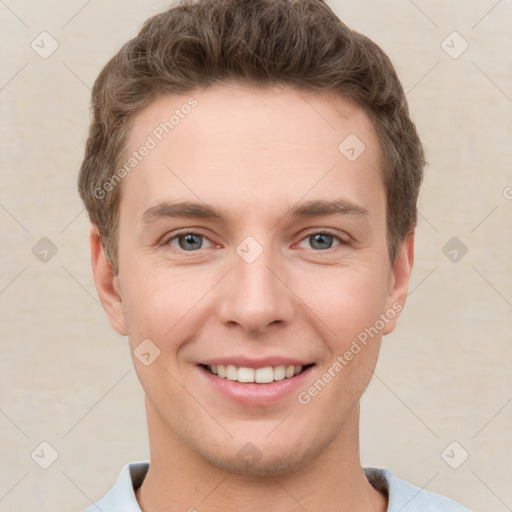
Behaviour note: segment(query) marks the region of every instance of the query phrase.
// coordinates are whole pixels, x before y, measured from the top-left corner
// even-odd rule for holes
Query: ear
[[[395,329],[398,317],[404,306],[407,297],[409,284],[414,260],[414,228],[404,239],[397,250],[397,253],[391,267],[389,283],[389,291],[386,303],[386,311],[385,315],[390,319],[382,331],[383,335],[388,334]]]
[[[100,300],[113,328],[121,335],[126,335],[125,321],[122,306],[122,299],[120,293],[119,282],[119,278],[115,275],[111,265],[106,257],[102,243],[100,234],[97,226],[93,225],[90,232],[90,244],[93,275],[97,292]]]

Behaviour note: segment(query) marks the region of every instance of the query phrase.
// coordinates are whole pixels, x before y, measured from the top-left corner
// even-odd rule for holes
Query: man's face
[[[378,355],[381,336],[392,330],[405,296],[411,263],[412,239],[406,242],[393,265],[389,262],[386,235],[386,202],[377,139],[369,118],[356,106],[340,98],[337,109],[320,95],[302,96],[290,90],[258,90],[219,86],[188,95],[161,97],[134,118],[127,154],[137,150],[151,138],[157,143],[123,181],[119,217],[119,274],[112,280],[120,298],[104,302],[118,332],[129,334],[135,367],[145,391],[150,437],[180,446],[216,466],[230,471],[261,473],[297,469],[318,456],[328,446],[357,425],[358,402],[371,377]],[[177,109],[186,113],[167,135],[157,130]],[[258,380],[277,379],[271,383],[240,383],[254,375]],[[216,210],[218,218],[197,213],[198,208]],[[224,379],[210,371],[222,373],[220,366],[233,365]],[[305,369],[293,378],[289,367],[302,365]],[[192,95],[198,105],[180,110]],[[192,202],[196,208],[172,206]]]

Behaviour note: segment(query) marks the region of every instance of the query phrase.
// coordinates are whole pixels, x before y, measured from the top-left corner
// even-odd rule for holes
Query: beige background
[[[348,25],[370,36],[387,51],[399,71],[430,162],[421,197],[416,260],[409,300],[397,331],[386,338],[374,381],[362,400],[362,464],[386,468],[422,487],[454,497],[475,511],[512,511],[511,464],[512,379],[510,368],[512,337],[512,187],[511,143],[512,123],[512,0],[446,1],[440,0],[331,0],[330,5]],[[0,510],[80,511],[109,489],[125,462],[147,459],[148,450],[142,393],[133,369],[126,341],[110,328],[95,294],[88,254],[88,222],[75,187],[87,128],[90,87],[105,61],[139,29],[143,20],[168,6],[168,1],[0,0],[1,65],[0,70],[0,223],[2,247],[0,254],[0,433]],[[53,54],[44,60],[30,46],[46,30],[60,45]],[[42,237],[48,237],[59,251],[45,263],[39,260],[31,250]],[[463,257],[456,247],[458,262],[443,246],[454,236],[469,249]],[[52,449],[40,442],[47,441],[60,456],[47,470],[39,467],[52,461]]]

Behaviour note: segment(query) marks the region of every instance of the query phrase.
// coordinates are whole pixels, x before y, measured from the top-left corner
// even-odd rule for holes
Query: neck
[[[339,512],[385,512],[387,508],[387,498],[371,486],[365,476],[360,463],[359,452],[359,406],[356,406],[332,443],[314,460],[306,464],[298,471],[273,475],[257,475],[229,473],[211,464],[194,451],[169,429],[160,418],[148,409],[148,420],[151,461],[149,470],[141,488],[137,490],[136,495],[143,512],[237,512],[241,510],[249,512],[293,512],[297,511],[320,512],[327,510]]]

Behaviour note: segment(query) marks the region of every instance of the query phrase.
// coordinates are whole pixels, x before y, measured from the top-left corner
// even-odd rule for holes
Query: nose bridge
[[[285,285],[282,273],[278,255],[272,248],[270,238],[266,237],[266,244],[260,244],[254,237],[249,236],[238,245],[233,255],[232,268],[229,279],[224,285],[219,313],[221,320],[225,323],[237,323],[248,331],[257,331],[265,329],[268,325],[279,322],[284,323],[289,321],[293,313],[292,295]]]

